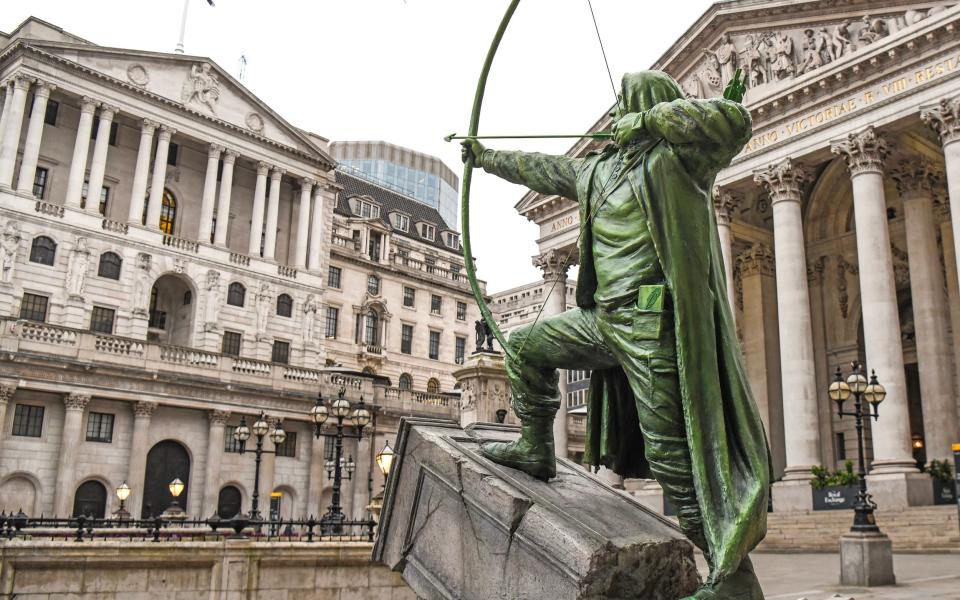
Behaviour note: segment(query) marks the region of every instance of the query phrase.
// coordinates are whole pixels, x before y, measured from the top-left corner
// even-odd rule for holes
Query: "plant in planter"
[[[835,510],[852,508],[855,502],[858,488],[858,478],[853,469],[853,461],[846,461],[842,470],[836,470],[832,471],[822,466],[816,466],[812,467],[813,478],[811,482],[814,510]]]
[[[957,502],[957,488],[951,463],[947,460],[940,460],[934,459],[929,464],[926,470],[931,475],[933,483],[934,499],[934,504],[953,504]]]

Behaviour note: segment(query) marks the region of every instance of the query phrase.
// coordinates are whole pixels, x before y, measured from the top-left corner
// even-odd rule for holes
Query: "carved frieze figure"
[[[268,321],[270,310],[273,304],[273,299],[269,284],[263,282],[257,297],[256,315],[257,317],[256,326],[258,334],[265,334],[267,329]]]
[[[78,237],[75,247],[71,253],[68,265],[66,279],[66,288],[69,295],[74,296],[78,296],[82,295],[86,275],[90,260],[90,252],[87,246],[87,241],[85,237]]]
[[[828,48],[833,60],[837,60],[852,49],[851,33],[850,29],[851,23],[849,20],[845,20],[841,24],[837,25],[829,35],[829,39]]]
[[[0,282],[5,283],[11,283],[15,272],[16,260],[21,239],[21,235],[18,222],[12,220],[8,220],[5,227],[2,239],[0,242],[0,269],[2,269],[2,275],[0,275]]]
[[[795,74],[796,68],[794,58],[794,48],[793,41],[789,36],[787,32],[781,32],[773,44],[775,58],[772,65],[772,71],[775,79],[779,81],[791,76]]]
[[[195,101],[207,107],[211,113],[215,113],[220,96],[220,85],[217,76],[212,72],[210,63],[204,63],[200,65],[193,65],[182,90],[182,101],[185,105]]]
[[[746,35],[746,44],[743,53],[743,65],[747,74],[748,79],[748,83],[751,88],[759,86],[767,82],[766,66],[767,62],[767,47],[763,40],[752,35]]]
[[[316,319],[318,308],[315,296],[313,294],[309,294],[306,299],[303,309],[304,314],[303,323],[303,331],[304,341],[306,345],[311,345],[315,338]]]
[[[868,15],[864,15],[862,20],[863,26],[858,35],[858,40],[865,45],[870,44],[880,39],[889,35],[889,29],[885,20],[877,18],[872,20]]]
[[[216,323],[218,319],[219,298],[220,288],[220,273],[212,269],[208,271],[205,286],[206,293],[205,308],[205,315],[204,319],[205,323]]]
[[[702,51],[706,54],[713,57],[718,68],[714,69],[718,71],[719,77],[719,85],[716,87],[722,87],[732,80],[737,67],[738,52],[729,34],[724,34],[720,45],[716,51],[705,49]]]
[[[812,29],[806,29],[804,33],[804,38],[802,46],[802,62],[798,70],[798,74],[806,73],[823,66],[824,60],[822,52],[825,48],[826,42],[824,38]]]
[[[134,295],[135,303],[134,311],[143,314],[147,311],[149,299],[150,281],[150,273],[152,265],[152,256],[146,253],[140,252],[137,257],[137,266]]]
[[[469,381],[465,381],[461,383],[461,411],[472,410],[476,408],[476,395],[477,391],[474,390],[473,384]]]

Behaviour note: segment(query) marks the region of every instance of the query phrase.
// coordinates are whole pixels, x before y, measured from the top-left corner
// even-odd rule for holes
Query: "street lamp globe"
[[[168,486],[168,488],[172,496],[176,499],[183,492],[185,485],[179,478],[175,478]]]
[[[278,423],[274,430],[270,433],[270,437],[275,445],[280,445],[285,441],[286,437],[286,431],[282,428],[282,424]]]
[[[234,436],[235,440],[242,443],[247,441],[250,437],[251,433],[250,429],[246,423],[245,417],[241,417],[240,423],[237,427],[234,432]]]
[[[125,481],[116,488],[115,492],[118,499],[122,502],[126,501],[131,493],[131,489]]]
[[[840,403],[842,403],[848,400],[851,394],[850,386],[844,381],[839,367],[837,367],[834,380],[830,385],[828,389],[828,393],[831,400]]]
[[[851,392],[855,394],[860,394],[864,392],[867,386],[867,379],[860,371],[859,365],[856,365],[853,372],[847,378],[846,382]]]
[[[389,475],[395,456],[394,450],[390,446],[389,441],[386,441],[384,447],[376,454],[376,462],[378,467],[385,478]]]
[[[367,425],[371,420],[371,412],[366,408],[361,395],[360,401],[357,407],[353,412],[352,417],[356,426],[361,428]]]
[[[311,408],[310,413],[311,417],[316,425],[321,425],[325,423],[328,418],[329,414],[327,406],[323,401],[322,395],[318,394],[315,405]]]
[[[259,437],[263,437],[267,434],[269,427],[267,422],[263,413],[262,412],[253,426],[252,429],[253,434]]]
[[[875,372],[872,372],[869,384],[864,388],[864,399],[874,407],[876,407],[885,399],[886,391],[883,385],[878,382]]]
[[[350,411],[350,404],[345,398],[341,397],[333,402],[332,409],[332,413],[334,417],[341,418],[345,418],[349,415]]]

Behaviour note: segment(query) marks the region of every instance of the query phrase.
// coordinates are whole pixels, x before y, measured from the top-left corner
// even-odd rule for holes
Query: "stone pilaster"
[[[205,243],[212,243],[211,235],[212,231],[214,207],[216,196],[217,176],[220,158],[224,150],[222,146],[211,144],[208,148],[208,156],[201,202],[200,220],[198,232],[198,242]]]
[[[321,258],[323,245],[324,193],[329,193],[329,187],[323,184],[319,183],[314,186],[313,196],[313,208],[311,220],[311,232],[310,237],[308,266],[310,270],[319,272],[322,264]]]
[[[99,110],[99,121],[89,174],[85,210],[96,215],[99,209],[100,194],[103,184],[108,153],[111,127],[118,108],[103,104]]]
[[[533,257],[533,264],[543,272],[546,298],[545,296],[541,318],[546,318],[560,314],[566,311],[567,273],[571,258],[570,252],[577,252],[573,249],[565,251],[551,250],[541,255]],[[558,457],[567,458],[568,453],[567,416],[567,399],[566,370],[559,370],[559,407],[553,425],[555,448],[555,452]]]
[[[77,459],[82,441],[82,432],[83,416],[90,399],[90,394],[72,393],[63,397],[65,409],[57,467],[56,485],[54,493],[54,514],[59,517],[67,517],[71,515]]]
[[[260,256],[261,241],[263,233],[265,201],[267,182],[270,165],[263,162],[259,162],[257,168],[251,222],[248,245],[248,255],[256,257]]]
[[[141,515],[145,480],[146,457],[150,447],[150,438],[149,433],[152,416],[158,406],[156,402],[140,401],[132,404],[133,416],[133,428],[126,481],[131,488],[131,493],[127,503],[128,510],[135,516]]]
[[[159,124],[144,118],[141,123],[141,133],[133,180],[127,220],[128,224],[135,225],[141,225],[150,167],[150,159],[154,133]]]
[[[17,186],[17,191],[32,195],[39,155],[47,105],[51,93],[56,87],[52,85],[38,80],[35,85],[33,106],[31,111]]]
[[[223,410],[212,410],[208,412],[209,424],[206,467],[205,472],[203,501],[200,516],[209,516],[216,513],[219,495],[220,483],[221,464],[225,446],[225,425],[231,413]]]
[[[739,195],[715,186],[713,193],[714,206],[724,266],[728,300],[731,312],[735,319],[737,314],[736,310],[734,276],[734,263],[732,246],[733,242],[732,223],[733,216],[742,199]]]
[[[954,394],[958,418],[960,418],[960,363],[960,276],[958,272],[953,230],[951,220],[951,212],[948,200],[942,196],[938,196],[938,201],[935,205],[943,255],[944,270],[951,327],[951,334],[954,363]]]
[[[230,210],[233,181],[233,173],[236,160],[239,156],[237,152],[227,149],[223,155],[223,163],[217,207],[217,220],[214,234],[215,238],[214,242],[216,246],[226,247],[227,237],[230,220]]]
[[[267,260],[273,260],[275,256],[278,214],[280,190],[282,178],[286,171],[278,167],[274,167],[271,172],[270,177],[270,186],[265,223],[265,241],[263,258]]]
[[[165,125],[161,124],[157,144],[147,209],[146,226],[149,230],[159,231],[159,224],[162,208],[162,199],[166,178],[167,164],[170,140],[177,131]]]
[[[86,176],[86,166],[90,143],[93,121],[95,112],[100,103],[90,97],[83,97],[81,102],[79,122],[68,176],[67,189],[65,197],[65,205],[71,207],[79,209],[81,205],[83,184]]]
[[[0,187],[10,188],[17,156],[26,104],[27,94],[33,80],[23,74],[14,74],[13,79],[13,92],[4,129],[0,134]]]
[[[311,203],[312,189],[315,182],[309,178],[303,178],[301,182],[301,188],[298,212],[297,233],[294,259],[293,262],[294,266],[299,269],[305,269],[307,265],[309,222],[311,210]]]

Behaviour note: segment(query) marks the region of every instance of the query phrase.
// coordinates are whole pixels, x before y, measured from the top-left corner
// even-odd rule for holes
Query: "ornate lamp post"
[[[854,416],[856,425],[858,449],[858,470],[859,488],[854,508],[854,521],[851,531],[879,533],[879,528],[876,524],[874,514],[876,506],[867,492],[866,479],[863,432],[864,400],[870,405],[867,415],[877,421],[879,405],[887,395],[885,389],[878,381],[874,371],[872,372],[869,382],[861,372],[861,366],[855,362],[852,366],[852,372],[844,382],[840,368],[837,367],[834,380],[829,387],[829,396],[837,405],[837,414],[841,419],[845,416]],[[854,398],[854,411],[844,413],[843,406],[852,394]]]
[[[131,493],[131,489],[125,481],[116,488],[115,492],[120,504],[119,508],[113,513],[121,523],[124,519],[130,519],[130,513],[125,508],[125,502]]]
[[[178,498],[185,488],[185,484],[178,478],[176,478],[168,484],[168,489],[173,499],[169,507],[163,511],[162,515],[165,519],[172,520],[186,520],[186,513],[179,505]]]
[[[255,458],[255,478],[249,517],[250,521],[259,521],[261,518],[259,510],[259,492],[261,463],[263,454],[275,454],[275,450],[269,451],[263,449],[263,441],[268,433],[275,446],[282,444],[286,438],[286,434],[279,422],[272,431],[269,431],[269,424],[266,416],[262,411],[251,429],[247,426],[245,416],[241,416],[241,421],[234,433],[234,437],[239,445],[239,452],[242,456],[246,451],[246,443],[250,438],[251,434],[255,437],[256,443],[254,452]]]
[[[315,424],[315,436],[318,440],[322,436],[335,440],[335,451],[333,460],[326,463],[328,476],[333,475],[334,481],[331,505],[320,520],[321,534],[336,535],[343,533],[342,523],[346,520],[340,502],[343,469],[347,470],[348,478],[352,478],[355,467],[352,457],[346,462],[343,457],[343,438],[361,438],[363,429],[371,420],[372,414],[363,401],[362,396],[355,408],[344,398],[346,390],[342,386],[338,394],[338,398],[329,405],[325,404],[322,395],[318,394],[315,406],[309,411]],[[336,431],[328,433],[323,431],[323,426],[331,416],[335,419]],[[356,434],[344,433],[345,423],[356,427]]]

